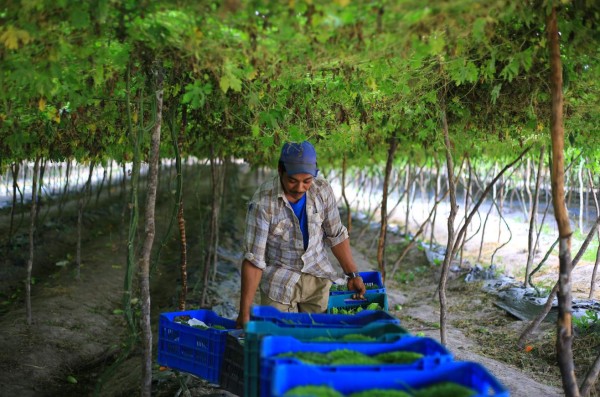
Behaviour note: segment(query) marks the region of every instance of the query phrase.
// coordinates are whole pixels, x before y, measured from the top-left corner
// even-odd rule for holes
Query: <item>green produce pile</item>
[[[468,397],[476,395],[478,393],[476,391],[465,386],[451,382],[444,382],[436,384],[414,391],[414,397]]]
[[[275,357],[280,358],[295,358],[307,364],[324,365],[370,365],[393,364],[410,364],[422,358],[424,354],[408,351],[397,351],[377,354],[373,356],[369,356],[353,350],[345,349],[338,349],[327,353],[313,352],[304,352],[284,353]]]
[[[378,303],[376,302],[372,302],[365,307],[359,306],[358,307],[346,308],[333,307],[331,310],[332,315],[333,314],[356,314],[364,310],[384,310],[382,306]]]
[[[355,393],[349,394],[348,397],[467,397],[477,395],[476,391],[467,387],[451,382],[443,382],[416,390],[403,391],[390,389],[371,389]],[[326,386],[306,385],[308,386],[298,386],[286,392],[283,397],[345,397],[343,394],[330,387]]]
[[[174,317],[173,322],[177,322],[176,323],[185,325],[190,326],[193,328],[204,330],[211,328],[213,329],[224,330],[228,329],[221,325],[213,325],[209,324],[205,326],[206,325],[190,325],[188,321],[192,318],[191,317],[187,315],[181,315],[183,316],[178,316]]]
[[[341,291],[348,291],[348,289],[347,284],[332,284],[330,291],[336,292]],[[371,290],[383,288],[375,283],[364,283],[365,286],[367,290]]]
[[[317,342],[321,341],[325,342],[336,341],[346,341],[350,342],[357,341],[375,341],[377,338],[360,334],[348,334],[338,338],[329,337],[325,336],[321,336],[311,339],[311,341]]]

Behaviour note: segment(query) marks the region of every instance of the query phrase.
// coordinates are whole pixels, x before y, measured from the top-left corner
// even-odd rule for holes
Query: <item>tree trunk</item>
[[[550,54],[550,81],[552,100],[551,120],[552,156],[552,194],[555,217],[558,225],[560,241],[559,246],[559,285],[558,294],[559,312],[557,324],[557,337],[556,341],[557,357],[561,373],[564,391],[567,397],[580,396],[574,370],[572,343],[573,338],[572,330],[571,261],[571,231],[564,195],[565,184],[564,163],[564,143],[562,77],[562,66],[560,56],[559,33],[558,29],[556,8],[554,6],[547,20],[547,32]]]
[[[184,213],[183,188],[183,180],[181,154],[187,126],[187,106],[183,104],[182,111],[182,125],[178,138],[172,135],[174,147],[176,154],[177,184],[177,188],[179,200],[179,207],[177,215],[178,225],[180,236],[180,245],[181,247],[180,262],[181,288],[179,296],[179,303],[178,307],[180,311],[184,311],[186,307],[187,293],[187,244]]]
[[[468,173],[468,178],[465,187],[464,213],[465,219],[465,223],[468,216],[470,200],[471,181],[472,177],[472,170],[470,161],[468,155],[466,158]],[[464,247],[467,239],[463,239],[460,248],[460,255],[459,266],[462,266],[463,261]]]
[[[107,165],[104,165],[103,168],[103,176],[100,184],[96,193],[95,203],[98,205],[99,199],[108,175]],[[110,186],[109,184],[108,190],[110,190]]]
[[[347,228],[348,232],[351,232],[352,228],[351,207],[345,191],[346,185],[347,159],[346,154],[343,157],[342,169],[341,192],[342,197],[346,206],[347,212]]]
[[[65,179],[66,177],[65,183],[62,194],[59,200],[59,206],[58,215],[59,219],[62,215],[62,212],[63,206],[65,202],[68,198],[69,190],[68,192],[69,186],[70,176],[72,171],[72,167],[71,160],[69,159],[66,164]]]
[[[158,182],[158,170],[160,141],[162,122],[163,94],[163,76],[162,68],[158,65],[154,65],[155,82],[156,118],[151,137],[151,145],[149,159],[148,187],[145,206],[145,236],[142,248],[139,272],[141,300],[141,323],[143,352],[142,365],[142,372],[141,395],[145,397],[151,397],[152,375],[152,348],[151,309],[150,282],[150,258],[155,235],[155,210]]]
[[[592,274],[591,281],[589,296],[589,299],[593,299],[595,293],[596,285],[596,280],[597,270],[600,263],[600,228],[597,232],[599,244],[598,245],[594,266]],[[587,169],[587,173],[591,191],[592,191],[592,195],[594,202],[596,210],[596,216],[600,218],[600,207],[595,189],[594,187],[593,180],[591,173],[589,169]]]
[[[218,243],[220,202],[221,201],[220,192],[220,179],[217,162],[219,159],[215,157],[214,149],[214,145],[211,144],[210,164],[212,193],[211,196],[211,211],[206,250],[204,258],[204,266],[202,284],[201,305],[204,306],[208,304],[208,285],[211,278],[211,270],[216,267],[216,252]]]
[[[38,188],[36,206],[37,206],[36,213],[36,219],[35,221],[36,225],[39,224],[39,215],[41,211],[42,201],[42,188],[45,183],[44,177],[45,175],[46,167],[48,159],[41,159],[38,181]]]
[[[383,187],[381,206],[381,218],[380,231],[378,243],[377,255],[378,267],[384,281],[384,283],[386,274],[385,269],[386,264],[385,251],[385,246],[387,234],[387,226],[388,216],[387,209],[388,193],[389,181],[392,169],[395,154],[398,144],[395,131],[393,136],[388,139],[389,145],[384,178]]]
[[[452,249],[455,239],[454,221],[457,213],[456,192],[456,184],[454,179],[453,162],[451,150],[452,146],[450,140],[446,112],[444,93],[440,92],[439,97],[445,148],[448,177],[448,189],[450,196],[450,213],[447,220],[448,238],[446,248],[446,252],[442,266],[442,270],[439,283],[440,315],[440,335],[441,343],[446,345],[446,316],[447,312],[446,283],[448,273],[452,259]]]
[[[8,251],[12,243],[12,239],[14,223],[14,216],[16,208],[17,200],[18,180],[18,176],[20,167],[19,163],[16,162],[11,165],[12,181],[13,194],[12,195],[12,205],[10,211],[10,220],[8,236],[7,243],[6,255],[8,255]]]
[[[37,181],[40,161],[40,157],[36,157],[33,170],[32,189],[32,198],[30,210],[29,244],[29,257],[27,263],[26,295],[26,313],[28,326],[32,324],[31,294],[31,290],[32,272],[34,256],[34,240],[36,212],[37,206],[36,207],[37,191]]]
[[[406,203],[405,221],[404,230],[404,235],[408,237],[409,229],[409,221],[410,207],[411,203],[410,194],[411,178],[412,168],[410,160],[407,163],[407,167],[405,183]]]
[[[479,249],[477,260],[477,263],[481,261],[482,252],[485,238],[485,233],[489,216],[491,212],[495,205],[497,206],[496,197],[493,193],[491,196],[491,203],[485,217],[481,234],[481,237]]]
[[[113,162],[115,162],[111,159],[110,161],[109,159],[109,172],[108,179],[107,194],[108,198],[111,198],[112,185],[113,173]]]
[[[95,162],[96,161],[92,160],[89,167],[89,171],[88,178],[84,186],[81,190],[79,196],[78,210],[77,227],[76,259],[76,266],[75,277],[78,281],[80,279],[81,261],[81,245],[83,225],[83,211],[89,196],[91,193],[91,183]]]
[[[584,161],[581,158],[578,170],[579,194],[579,230],[582,234],[584,230],[583,224],[584,206],[584,195],[583,172],[583,165]]]
[[[137,334],[138,331],[135,322],[132,308],[133,290],[133,282],[136,266],[136,240],[138,225],[139,214],[138,195],[140,168],[141,161],[140,148],[142,137],[142,129],[138,127],[134,128],[131,110],[130,85],[131,78],[130,73],[131,66],[128,67],[126,82],[126,105],[128,126],[128,130],[133,150],[133,157],[131,175],[131,195],[129,203],[123,210],[129,207],[129,212],[130,216],[129,221],[127,245],[127,262],[126,271],[124,279],[124,288],[123,299],[124,313],[131,334]],[[125,168],[125,163],[123,163],[123,180],[125,181],[127,174]],[[124,195],[127,189],[121,189]],[[139,118],[143,121],[143,116]],[[143,112],[142,108],[139,112]]]
[[[212,257],[211,261],[213,265],[211,281],[215,283],[216,279],[218,262],[218,250],[220,238],[221,215],[221,211],[223,207],[223,203],[225,190],[225,177],[227,170],[229,159],[225,157],[221,157],[221,166],[219,172],[217,173],[216,200],[216,209],[214,212],[215,216],[214,223],[214,231]]]
[[[179,230],[180,236],[180,248],[181,246],[180,263],[181,289],[179,296],[178,308],[180,311],[184,311],[186,307],[187,293],[187,243],[185,225],[184,211],[183,198],[180,202],[179,208],[177,216]]]
[[[535,234],[536,226],[537,212],[539,196],[539,189],[541,180],[544,152],[544,145],[540,149],[540,154],[538,164],[536,179],[536,183],[533,196],[530,207],[531,209],[530,221],[528,237],[528,254],[525,273],[524,286],[527,287],[529,274],[535,253],[534,232]]]
[[[434,197],[438,197],[440,189],[441,181],[440,163],[438,159],[437,154],[434,154],[434,159],[436,167],[436,182],[435,186]],[[437,206],[434,206],[433,218],[431,224],[430,245],[430,249],[432,249],[435,238],[435,229],[437,213]]]

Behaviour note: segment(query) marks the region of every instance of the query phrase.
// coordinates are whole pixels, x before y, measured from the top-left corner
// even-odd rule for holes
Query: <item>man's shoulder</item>
[[[317,177],[313,179],[313,184],[318,187],[321,188],[329,188],[330,186],[329,182],[324,178],[320,176]]]
[[[313,179],[313,185],[315,189],[315,193],[319,195],[325,195],[325,196],[329,195],[333,193],[331,186],[327,180],[321,177],[318,177]]]
[[[269,178],[258,187],[253,196],[251,201],[255,203],[264,203],[272,201],[277,199],[278,193],[278,186],[277,184],[278,178]]]

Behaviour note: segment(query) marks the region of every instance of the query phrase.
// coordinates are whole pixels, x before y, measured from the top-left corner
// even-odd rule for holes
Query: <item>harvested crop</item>
[[[305,363],[311,364],[322,365],[326,365],[330,363],[331,359],[326,354],[317,352],[304,352],[291,352],[280,354],[275,357],[280,358],[295,358]]]
[[[414,362],[422,358],[423,354],[415,352],[407,351],[394,351],[392,352],[381,353],[373,357],[381,363],[394,364],[409,364]]]
[[[334,292],[343,291],[348,291],[348,289],[347,284],[333,284],[330,289],[330,291],[336,291]],[[370,290],[384,288],[374,283],[364,283],[365,286],[367,290]]]
[[[343,341],[375,341],[376,339],[375,337],[367,336],[369,335],[355,334],[348,334],[346,335],[345,335],[340,338],[339,339]]]
[[[340,350],[335,350],[328,353],[328,356],[331,360],[330,365],[376,365],[381,363],[374,358],[366,355],[362,353],[347,349],[342,349]]]
[[[476,395],[478,393],[474,390],[465,386],[452,382],[442,382],[419,389],[414,391],[414,397],[468,397]]]
[[[331,313],[334,314],[356,314],[361,312],[364,310],[383,310],[383,308],[380,304],[376,302],[373,302],[364,307],[363,306],[349,307],[351,308],[338,307],[334,307],[331,309]]]
[[[371,389],[360,392],[354,393],[349,395],[349,397],[411,397],[411,395],[403,391],[398,390],[386,389]]]
[[[327,386],[322,386],[310,385],[308,386],[298,386],[288,391],[284,394],[284,397],[345,397],[340,393],[334,389]]]
[[[327,341],[327,342],[335,340],[334,338],[330,337],[322,336],[317,337],[312,339],[310,339],[310,341],[317,342],[323,342]]]

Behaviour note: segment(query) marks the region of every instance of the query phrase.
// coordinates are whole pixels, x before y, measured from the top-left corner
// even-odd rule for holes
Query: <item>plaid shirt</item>
[[[301,273],[307,273],[318,277],[334,280],[340,278],[329,261],[325,248],[337,245],[349,237],[346,227],[342,224],[332,188],[325,179],[315,178],[307,194],[306,206],[309,236],[308,248],[304,250],[302,234],[299,223],[286,197],[278,175],[271,180],[267,181],[260,186],[249,203],[246,220],[244,258],[263,271],[261,288],[273,300],[286,304],[290,303],[294,287],[299,280]]]

